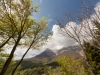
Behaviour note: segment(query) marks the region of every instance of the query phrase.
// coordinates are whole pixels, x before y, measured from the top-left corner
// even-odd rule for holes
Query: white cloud
[[[47,44],[47,48],[49,48],[53,50],[55,50],[59,49],[63,47],[67,47],[73,45],[75,45],[76,44],[74,40],[68,37],[66,37],[62,36],[59,32],[59,26],[58,25],[54,25],[52,29],[53,35],[52,34],[51,38]]]
[[[14,59],[20,59],[25,52],[26,52],[27,48],[28,47],[20,47],[22,46],[18,47],[17,48],[14,54]],[[41,50],[36,50],[30,49],[28,53],[26,54],[25,58],[28,58],[33,57],[40,53],[44,50],[44,48],[42,49],[41,47]],[[5,50],[6,53],[10,53],[13,47],[14,46],[11,46]]]

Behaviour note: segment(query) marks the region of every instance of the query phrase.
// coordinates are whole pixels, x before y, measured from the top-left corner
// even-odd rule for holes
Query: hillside
[[[76,59],[83,57],[79,54],[80,52],[80,48],[77,46],[69,46],[71,47],[67,47],[65,48],[59,49],[57,53],[54,53],[53,50],[48,49],[48,48],[43,52],[38,55],[35,56],[35,57],[24,59],[22,63],[21,62],[22,68],[22,70],[31,68],[40,67],[44,66],[45,65],[53,62],[57,60],[56,59],[60,57],[65,55],[69,57],[72,57]]]
[[[61,51],[56,57],[57,58],[62,56],[66,56],[71,57],[77,59],[82,57],[80,54],[75,51],[65,50]]]

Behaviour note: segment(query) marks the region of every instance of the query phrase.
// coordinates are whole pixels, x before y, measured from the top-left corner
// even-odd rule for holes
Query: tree
[[[0,71],[1,71],[4,64],[6,60],[9,56],[10,55],[3,52],[0,52]],[[9,66],[9,67],[6,72],[5,75],[11,75],[12,71],[15,67],[16,63],[14,60],[12,60]],[[20,67],[18,67],[17,72],[16,70],[15,75],[17,75],[19,73]]]
[[[85,51],[90,64],[91,64],[96,73],[96,75],[99,75],[100,73],[100,49],[98,48],[100,43],[100,23],[96,21],[93,21],[94,24],[96,28],[95,31],[95,36],[97,40],[91,40],[92,45],[88,42],[84,41],[83,46],[84,44],[84,49]],[[97,41],[98,39],[98,43]]]
[[[85,4],[84,0],[82,0],[83,2],[83,7],[81,12],[82,13],[78,15],[78,18],[75,17],[75,18],[69,14],[66,14],[67,20],[67,24],[66,26],[63,20],[63,22],[58,19],[57,20],[58,24],[60,28],[59,29],[59,33],[64,36],[67,37],[69,37],[73,39],[80,45],[82,50],[83,50],[84,54],[84,57],[85,61],[90,69],[91,69],[93,75],[96,75],[96,71],[91,63],[95,63],[93,62],[95,61],[91,62],[93,61],[90,61],[90,58],[89,53],[87,49],[84,47],[88,47],[83,45],[84,42],[82,41],[85,41],[95,48],[97,48],[97,52],[95,49],[91,50],[88,50],[91,51],[92,55],[91,53],[92,57],[91,55],[92,58],[96,52],[97,53],[97,57],[99,57],[100,51],[100,35],[99,37],[100,33],[100,22],[99,24],[100,20],[100,18],[99,14],[100,16],[100,11],[98,6],[94,9],[96,10],[93,10],[93,6],[94,7],[91,3],[90,1],[90,7],[85,5]],[[98,59],[95,57],[91,59],[93,59],[93,60]],[[87,45],[91,48],[89,49],[92,49],[89,45]],[[98,67],[96,64],[95,67]],[[79,23],[78,25],[75,23]],[[99,63],[97,60],[96,61]],[[93,13],[94,12],[94,15]],[[70,22],[71,21],[73,22]]]
[[[100,73],[100,52],[98,52],[98,48],[97,48],[93,46],[89,43],[88,42],[84,42],[84,45],[87,57],[89,61],[89,62],[92,66],[96,73],[96,75],[99,75]]]
[[[45,41],[47,38],[49,34],[48,30],[47,29],[47,25],[48,21],[44,17],[38,22],[37,22],[31,17],[33,12],[38,12],[38,5],[32,6],[31,1],[32,0],[17,0],[19,1],[13,0],[0,0],[0,6],[1,4],[0,9],[0,40],[1,38],[0,43],[1,43],[0,46],[1,46],[0,48],[4,48],[6,44],[7,45],[9,46],[11,45],[13,46],[11,52],[2,69],[0,75],[4,75],[6,71],[9,66],[12,59],[14,55],[15,50],[16,52],[17,47],[22,46],[24,47],[25,46],[27,47],[26,51],[18,64],[12,73],[12,75],[14,74],[17,68],[23,59],[24,57],[30,49],[30,48],[34,48],[34,49],[38,48],[43,45],[44,45]],[[9,39],[6,39],[7,38]]]

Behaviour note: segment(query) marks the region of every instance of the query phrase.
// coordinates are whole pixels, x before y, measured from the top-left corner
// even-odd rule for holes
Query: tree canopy
[[[5,48],[6,45],[10,46],[11,45],[13,46],[11,50],[11,52],[3,67],[1,72],[0,75],[4,75],[4,74],[6,71],[14,55],[14,51],[15,52],[17,47],[22,46],[24,47],[25,46],[27,47],[26,51],[21,59],[21,60],[15,70],[16,70],[19,65],[23,59],[24,57],[30,49],[30,48],[34,48],[34,49],[38,48],[43,45],[44,45],[45,41],[48,37],[49,33],[47,29],[48,20],[45,17],[41,18],[39,22],[35,22],[37,21],[33,18],[33,15],[32,17],[33,12],[37,12],[39,11],[38,8],[39,7],[36,3],[36,5],[31,4],[34,3],[30,0],[17,0],[19,1],[15,0],[0,0],[0,50],[4,48]]]

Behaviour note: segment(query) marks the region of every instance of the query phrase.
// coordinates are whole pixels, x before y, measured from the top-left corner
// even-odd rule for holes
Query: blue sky
[[[81,9],[82,5],[82,0],[33,0],[34,5],[35,4],[38,3],[40,7],[40,13],[36,14],[34,13],[33,17],[37,20],[38,20],[42,17],[44,16],[45,17],[49,20],[49,24],[48,25],[49,29],[52,29],[52,26],[56,23],[55,18],[57,17],[61,19],[65,19],[65,15],[64,17],[65,12],[70,13],[73,15],[77,14],[75,13],[77,12]],[[91,1],[89,2],[93,3],[94,6],[98,1],[100,1],[100,0],[84,0],[88,6],[90,4],[87,2]]]

